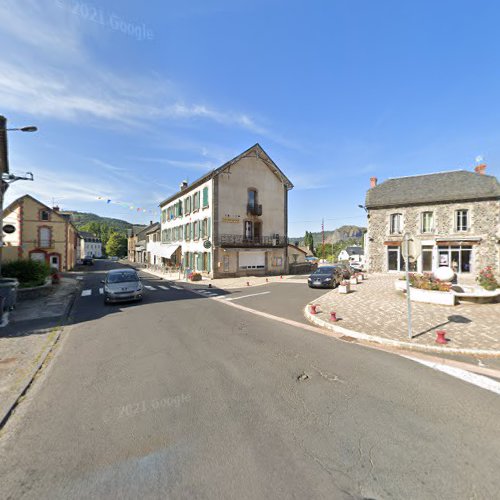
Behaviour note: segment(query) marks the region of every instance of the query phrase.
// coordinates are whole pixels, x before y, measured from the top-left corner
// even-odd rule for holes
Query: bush
[[[188,279],[192,281],[200,281],[202,278],[201,274],[196,272],[193,272],[188,275]]]
[[[491,266],[487,266],[482,270],[480,272],[476,280],[477,280],[478,284],[486,290],[493,291],[498,287],[498,283],[494,275],[493,276],[493,271]]]
[[[18,279],[21,287],[26,287],[43,285],[46,279],[51,273],[51,269],[48,264],[37,261],[25,259],[27,260],[20,260],[11,262],[3,265],[2,268],[2,276],[5,277],[14,278]]]

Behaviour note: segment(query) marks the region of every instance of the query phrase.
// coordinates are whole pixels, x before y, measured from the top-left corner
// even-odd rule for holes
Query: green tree
[[[128,246],[127,245],[127,240],[126,236],[120,233],[114,232],[110,234],[110,235],[106,245],[106,254],[110,256],[114,256],[123,257],[127,255]]]
[[[311,232],[306,231],[305,233],[304,240],[304,246],[306,246],[314,256],[314,241],[313,236]]]

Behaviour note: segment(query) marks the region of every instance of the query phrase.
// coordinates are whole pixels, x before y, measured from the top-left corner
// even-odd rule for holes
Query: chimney
[[[52,209],[54,211],[59,211],[60,209],[60,207],[58,206],[53,206]]]
[[[185,190],[188,186],[188,183],[185,179],[180,185],[180,189],[181,191]]]
[[[370,180],[370,188],[373,188],[377,186],[377,179],[378,181],[377,177],[371,177]]]
[[[479,164],[481,165],[477,165],[474,170],[477,174],[484,175],[486,168],[486,164]]]
[[[151,219],[150,221],[150,225],[153,225],[153,221]]]

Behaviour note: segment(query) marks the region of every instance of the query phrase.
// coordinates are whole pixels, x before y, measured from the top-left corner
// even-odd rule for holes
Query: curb
[[[25,380],[22,384],[17,395],[13,396],[11,402],[6,405],[6,409],[0,415],[0,431],[4,428],[15,409],[32,384],[37,374],[43,366],[49,355],[59,341],[64,328],[67,324],[67,321],[78,296],[77,291],[80,287],[80,283],[77,281],[73,290],[71,299],[68,303],[62,316],[63,317],[62,324],[51,328],[55,333],[54,338],[49,341],[47,346],[43,349],[38,361],[31,371],[26,375]],[[39,332],[41,330],[33,330],[31,334]]]
[[[311,314],[309,310],[309,303],[304,307],[304,315],[308,321],[316,325],[341,335],[349,337],[369,343],[373,343],[416,351],[454,354],[475,355],[494,357],[500,357],[500,350],[471,349],[463,348],[442,347],[438,346],[415,344],[408,342],[398,341],[370,335],[352,330],[332,324]]]

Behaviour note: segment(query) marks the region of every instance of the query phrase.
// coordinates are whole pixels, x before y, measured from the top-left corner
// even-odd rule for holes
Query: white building
[[[95,235],[89,232],[79,231],[80,239],[80,254],[81,258],[88,256],[96,258],[102,258],[102,243],[100,239]]]
[[[183,181],[180,191],[161,203],[161,256],[165,265],[198,271],[217,278],[261,274],[282,274],[288,270],[287,251],[287,214],[288,192],[294,186],[257,143],[243,153],[189,185]]]
[[[338,256],[338,261],[348,261],[351,263],[364,264],[365,261],[364,250],[361,246],[353,245],[354,246],[349,246],[345,249],[340,252]]]

